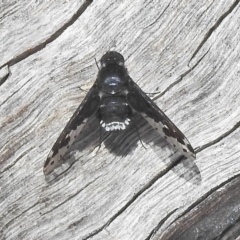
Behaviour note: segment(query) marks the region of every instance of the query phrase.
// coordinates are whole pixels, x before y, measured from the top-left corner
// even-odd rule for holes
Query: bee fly
[[[190,159],[195,159],[196,157],[194,150],[188,140],[183,134],[155,103],[150,99],[130,77],[124,63],[126,62],[120,53],[114,51],[110,51],[103,55],[100,61],[100,67],[97,78],[95,82],[80,105],[71,118],[53,146],[44,164],[44,171],[45,175],[51,173],[58,164],[69,147],[80,133],[83,127],[91,116],[96,115],[102,128],[103,128],[107,131],[120,131],[125,129],[131,122],[132,117],[135,112],[140,113],[171,145],[178,149],[181,154]]]

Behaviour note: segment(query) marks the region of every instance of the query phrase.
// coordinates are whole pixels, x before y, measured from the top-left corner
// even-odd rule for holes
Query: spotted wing
[[[44,164],[44,168],[43,170],[45,175],[50,173],[58,166],[61,159],[67,151],[67,150],[74,141],[81,131],[88,118],[92,116],[99,109],[100,103],[100,97],[98,88],[94,85],[89,91],[83,101],[77,109],[67,124],[55,143],[52,148]]]
[[[129,91],[127,95],[127,99],[128,103],[132,109],[142,114],[146,119],[160,134],[162,136],[173,146],[186,157],[193,160],[196,158],[195,152],[187,138],[183,134],[165,114],[140,88],[134,81],[130,79],[129,82]]]

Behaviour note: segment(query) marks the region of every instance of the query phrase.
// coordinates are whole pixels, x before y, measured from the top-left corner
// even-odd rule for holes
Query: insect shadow
[[[95,116],[91,117],[88,122],[83,128],[81,135],[69,149],[65,156],[63,157],[62,162],[67,164],[72,165],[79,161],[84,162],[85,155],[75,157],[73,152],[82,152],[84,153],[96,151],[96,156],[101,153],[101,149],[105,148],[113,155],[122,157],[126,156],[135,150],[139,144],[142,144],[143,149],[146,150],[151,147],[153,149],[157,156],[163,155],[159,152],[166,148],[171,149],[175,153],[165,158],[156,157],[154,161],[163,161],[166,165],[166,167],[173,171],[178,176],[193,184],[198,185],[201,183],[201,174],[196,164],[190,159],[188,159],[178,154],[174,148],[164,140],[140,114],[136,113],[132,119],[132,123],[125,130],[117,131],[107,132],[100,126],[99,121]]]
[[[174,172],[178,177],[183,178],[187,181],[190,182],[195,185],[200,185],[202,179],[201,176],[200,171],[195,162],[191,159],[189,159],[180,154],[179,153],[175,148],[165,141],[164,140],[152,127],[145,119],[142,120],[143,124],[139,129],[139,133],[144,143],[148,145],[148,149],[150,145],[152,149],[156,154],[156,159],[155,157],[154,161],[159,161],[159,160],[165,163],[166,167],[167,168]],[[162,154],[161,152],[165,150],[163,149],[170,149],[173,154],[169,156],[167,154],[166,158],[160,157]]]

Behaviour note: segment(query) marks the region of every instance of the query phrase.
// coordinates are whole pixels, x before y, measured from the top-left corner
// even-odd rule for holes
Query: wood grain
[[[62,4],[56,1],[46,2],[20,1],[10,4],[2,0],[0,15],[1,41],[0,84],[0,187],[0,239],[93,239],[116,240],[179,239],[235,239],[239,237],[240,202],[238,189],[240,168],[239,154],[240,124],[240,30],[239,0],[169,1],[108,1],[67,1]],[[67,122],[86,94],[82,89],[88,90],[95,80],[98,71],[93,58],[98,60],[108,50],[120,51],[125,58],[130,75],[145,92],[160,92],[153,95],[154,100],[187,137],[198,153],[196,161],[185,160],[161,138],[155,132],[146,122],[139,120],[138,125],[141,137],[147,150],[143,148],[134,129],[124,134],[114,135],[107,139],[98,151],[99,128],[96,122],[90,122],[83,135],[74,145],[72,151],[66,157],[66,164],[56,170],[57,178],[54,174],[50,180],[44,178],[42,167],[50,149]]]

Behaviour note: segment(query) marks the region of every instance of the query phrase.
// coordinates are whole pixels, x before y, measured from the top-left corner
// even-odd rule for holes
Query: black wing
[[[98,88],[94,85],[89,91],[84,99],[71,118],[53,146],[44,164],[44,168],[43,170],[45,175],[46,175],[52,172],[56,166],[58,166],[61,159],[67,151],[69,147],[74,141],[79,134],[89,117],[96,113],[99,108],[100,104],[100,97]]]
[[[127,96],[127,100],[130,107],[134,110],[142,114],[146,119],[160,134],[162,136],[173,146],[178,150],[186,157],[194,160],[196,157],[194,150],[188,140],[183,134],[165,114],[140,88],[131,78],[129,81],[129,88]]]

